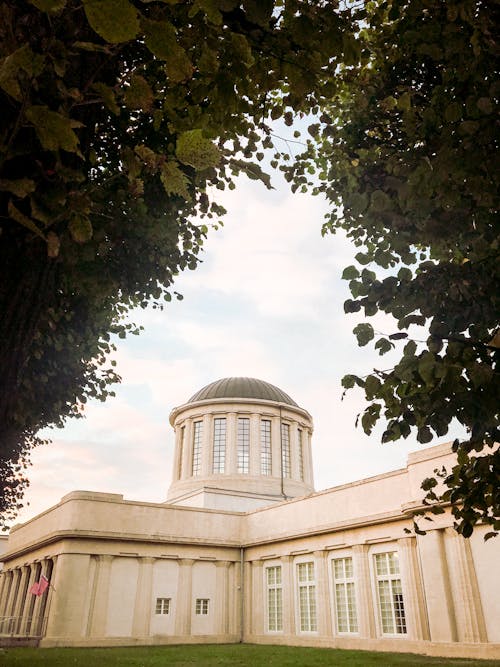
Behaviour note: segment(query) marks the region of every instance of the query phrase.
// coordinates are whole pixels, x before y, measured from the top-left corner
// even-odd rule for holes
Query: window
[[[261,460],[261,475],[271,475],[272,471],[271,439],[271,420],[262,420],[260,427]]]
[[[354,633],[358,632],[357,614],[356,606],[352,558],[347,557],[332,560],[332,567],[334,583],[334,592],[336,616],[336,625],[338,633]]]
[[[249,474],[249,459],[250,437],[250,422],[249,418],[238,418],[237,447],[238,473]]]
[[[312,632],[317,631],[316,600],[315,587],[314,562],[298,563],[297,566],[298,591],[299,603],[299,623],[301,632]]]
[[[198,615],[208,615],[209,603],[209,599],[196,599],[195,610],[195,614]]]
[[[282,476],[289,478],[291,473],[290,458],[290,443],[289,424],[283,424],[282,422],[281,427],[282,465]]]
[[[281,566],[266,567],[267,597],[268,624],[267,628],[269,632],[278,632],[283,630],[282,609],[282,570]]]
[[[226,418],[214,418],[214,430],[213,453],[213,473],[224,473],[225,467],[226,436]]]
[[[375,554],[374,559],[380,617],[383,634],[406,634],[406,621],[399,566],[398,552],[390,552],[388,553]]]
[[[170,613],[170,606],[171,598],[156,598],[155,614],[160,615],[165,615]]]
[[[201,471],[201,444],[202,440],[203,424],[200,420],[194,423],[193,444],[192,471],[192,475],[195,476],[199,475]]]
[[[298,457],[299,477],[301,481],[304,481],[304,469],[303,446],[303,434],[302,429],[298,429]]]

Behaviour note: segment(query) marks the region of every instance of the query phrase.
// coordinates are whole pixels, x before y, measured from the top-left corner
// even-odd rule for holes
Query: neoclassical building
[[[278,387],[252,378],[227,378],[208,385],[170,413],[170,422],[176,433],[173,478],[165,504],[127,501],[121,495],[81,491],[71,492],[53,507],[10,532],[0,581],[0,642],[30,641],[41,646],[100,646],[208,642],[247,642],[415,652],[435,655],[500,658],[500,543],[494,539],[484,543],[481,526],[467,541],[455,533],[449,512],[434,518],[425,535],[414,535],[413,514],[421,505],[420,482],[436,468],[454,463],[448,443],[410,454],[406,468],[318,492],[314,491],[311,448],[312,416]],[[30,593],[31,586],[44,575],[51,584],[41,596]]]

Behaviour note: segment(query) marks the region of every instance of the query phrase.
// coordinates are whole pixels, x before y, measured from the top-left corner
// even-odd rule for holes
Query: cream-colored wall
[[[45,607],[49,615],[43,645],[99,645],[173,643],[204,641],[229,642],[242,638],[248,642],[311,645],[418,652],[439,655],[474,657],[500,657],[498,626],[500,593],[498,579],[493,576],[500,557],[498,541],[483,542],[481,528],[467,541],[453,532],[450,512],[436,517],[426,536],[413,535],[411,507],[419,502],[407,468],[245,514],[125,501],[119,497],[78,491],[65,497],[60,504],[12,532],[0,585],[0,616],[23,609],[13,592],[36,569],[55,563]],[[374,566],[375,553],[398,553],[407,632],[390,636],[383,633]],[[359,630],[353,634],[337,632],[332,560],[342,557],[352,557]],[[314,562],[318,624],[315,631],[300,631],[297,579],[297,563]],[[265,570],[271,564],[280,564],[283,576],[283,631],[268,633]],[[427,459],[413,460],[411,474],[415,476],[440,463],[433,447]],[[157,597],[171,598],[171,613],[161,616],[154,613]],[[195,614],[196,598],[209,599],[209,615]],[[245,579],[240,578],[240,554],[244,556]],[[244,607],[243,627],[239,624],[242,594]]]

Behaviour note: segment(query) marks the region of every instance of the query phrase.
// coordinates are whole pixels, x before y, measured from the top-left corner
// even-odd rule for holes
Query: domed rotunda
[[[309,413],[298,405],[290,396],[276,386],[258,379],[243,377],[232,377],[218,380],[199,390],[184,404],[171,410],[170,421],[175,430],[175,451],[172,481],[166,503],[236,511],[246,511],[287,499],[308,495],[314,491],[311,450],[312,419]]]

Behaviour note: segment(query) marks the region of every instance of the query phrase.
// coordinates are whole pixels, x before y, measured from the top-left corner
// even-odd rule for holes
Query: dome
[[[204,387],[197,392],[189,399],[188,403],[192,403],[204,400],[230,398],[236,398],[266,400],[278,402],[298,407],[297,403],[287,394],[277,387],[267,382],[258,379],[245,377],[232,377],[220,379]]]

